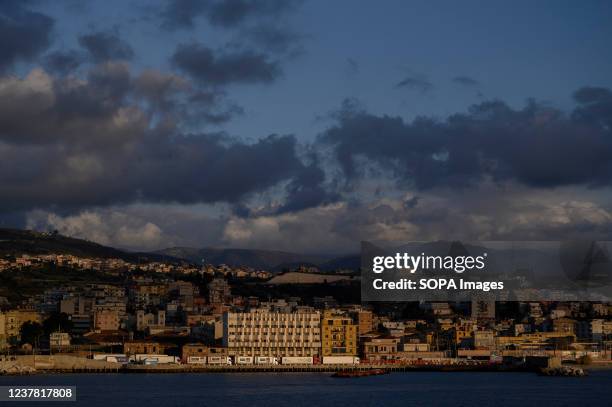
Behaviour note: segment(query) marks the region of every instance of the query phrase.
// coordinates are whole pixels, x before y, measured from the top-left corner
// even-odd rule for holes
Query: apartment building
[[[305,309],[297,309],[292,312],[280,312],[264,308],[258,308],[245,312],[227,312],[223,314],[223,346],[228,348],[230,355],[267,356],[281,357],[286,356],[318,356],[321,349],[321,317],[319,312]]]
[[[353,319],[357,323],[358,329],[358,334],[362,335],[366,334],[370,332],[374,329],[373,318],[373,312],[366,310],[355,310],[350,313]]]
[[[357,355],[357,326],[349,316],[341,314],[337,314],[327,309],[324,313],[321,324],[322,346],[322,356],[349,355]]]
[[[99,310],[94,313],[94,326],[96,330],[103,331],[107,331],[118,330],[120,327],[120,317],[118,312],[114,310]]]
[[[143,331],[148,328],[164,328],[166,324],[166,312],[163,310],[159,310],[155,313],[147,313],[143,310],[137,310],[136,315],[136,329],[139,331]]]
[[[20,336],[20,329],[24,322],[30,321],[41,323],[42,321],[41,315],[38,312],[30,310],[11,310],[0,314],[0,342],[5,342],[12,338],[19,340]]]

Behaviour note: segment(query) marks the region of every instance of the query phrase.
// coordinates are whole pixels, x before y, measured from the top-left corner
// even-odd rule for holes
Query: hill
[[[332,283],[343,280],[351,280],[352,276],[340,275],[336,275],[312,273],[288,272],[277,275],[265,283],[268,284],[313,284]]]
[[[359,270],[359,257],[355,255],[336,258],[332,256],[303,254],[270,250],[260,250],[229,248],[201,248],[177,247],[165,249],[154,252],[132,252],[102,245],[88,240],[69,237],[56,233],[43,233],[30,230],[24,230],[0,228],[0,256],[27,254],[48,254],[55,253],[68,254],[80,257],[109,258],[118,258],[131,262],[163,261],[176,263],[181,262],[187,262],[197,264],[204,262],[215,265],[224,264],[231,266],[245,266],[272,271],[282,271],[288,269],[294,269],[300,266],[312,266],[317,267],[324,271],[333,271],[342,269]]]
[[[0,256],[26,254],[48,254],[55,253],[68,254],[81,257],[110,258],[119,258],[131,262],[165,261],[178,262],[181,260],[166,255],[155,253],[129,252],[106,246],[93,242],[81,239],[73,238],[54,233],[44,233],[28,230],[6,229],[0,228]]]
[[[277,271],[287,268],[287,269],[294,268],[301,265],[308,266],[318,266],[331,260],[330,256],[307,255],[288,252],[265,250],[235,249],[211,248],[204,248],[200,249],[183,247],[175,247],[157,251],[156,253],[183,259],[199,264],[203,262],[217,265],[220,264],[226,264],[230,266],[248,266],[259,269],[263,269]]]

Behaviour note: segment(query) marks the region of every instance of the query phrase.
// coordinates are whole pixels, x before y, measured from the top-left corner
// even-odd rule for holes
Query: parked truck
[[[314,364],[313,357],[282,357],[282,364],[285,365],[289,365],[298,364],[303,365],[307,364],[310,365]]]
[[[236,365],[249,365],[254,363],[254,357],[250,356],[235,356],[234,361]]]
[[[359,357],[349,356],[324,356],[323,359],[322,363],[325,364],[358,364],[361,362],[360,361]]]
[[[230,357],[222,356],[208,356],[207,359],[207,364],[212,365],[231,365],[232,361]]]
[[[95,354],[92,356],[93,360],[98,360],[110,362],[116,362],[117,357],[118,358],[124,358],[127,356],[124,354]]]
[[[189,356],[186,362],[189,364],[206,364],[206,357],[204,356]]]
[[[255,364],[262,365],[278,365],[278,359],[275,357],[262,356],[259,356],[255,357]]]
[[[175,356],[164,355],[150,354],[135,354],[130,359],[131,361],[137,363],[143,363],[148,360],[150,362],[154,360],[156,361],[156,364],[160,364],[179,363],[179,358]]]

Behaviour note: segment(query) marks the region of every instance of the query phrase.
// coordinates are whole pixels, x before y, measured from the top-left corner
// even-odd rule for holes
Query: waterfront
[[[336,379],[325,373],[302,373],[264,374],[253,373],[235,374],[106,374],[11,376],[0,377],[0,385],[71,385],[77,387],[77,403],[66,403],[66,405],[107,406],[115,405],[138,406],[221,406],[248,405],[252,406],[289,405],[294,407],[307,406],[374,406],[438,405],[459,406],[479,405],[484,406],[541,405],[545,403],[552,406],[565,405],[605,405],[609,399],[609,393],[612,386],[612,370],[595,370],[586,378],[559,377],[555,378],[538,376],[530,373],[437,372],[394,373],[389,375],[350,379]]]

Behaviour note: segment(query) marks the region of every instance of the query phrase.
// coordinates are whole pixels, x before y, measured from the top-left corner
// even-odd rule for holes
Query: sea
[[[289,406],[293,407],[346,406],[354,407],[365,406],[512,406],[612,406],[612,370],[594,370],[585,378],[539,376],[533,373],[457,372],[408,372],[358,378],[334,378],[328,373],[249,373],[143,374],[68,374],[17,376],[0,376],[0,386],[76,386],[76,402],[48,402],[54,405],[102,407],[127,406],[147,407],[160,406]],[[41,402],[0,402],[1,405],[41,406]]]

